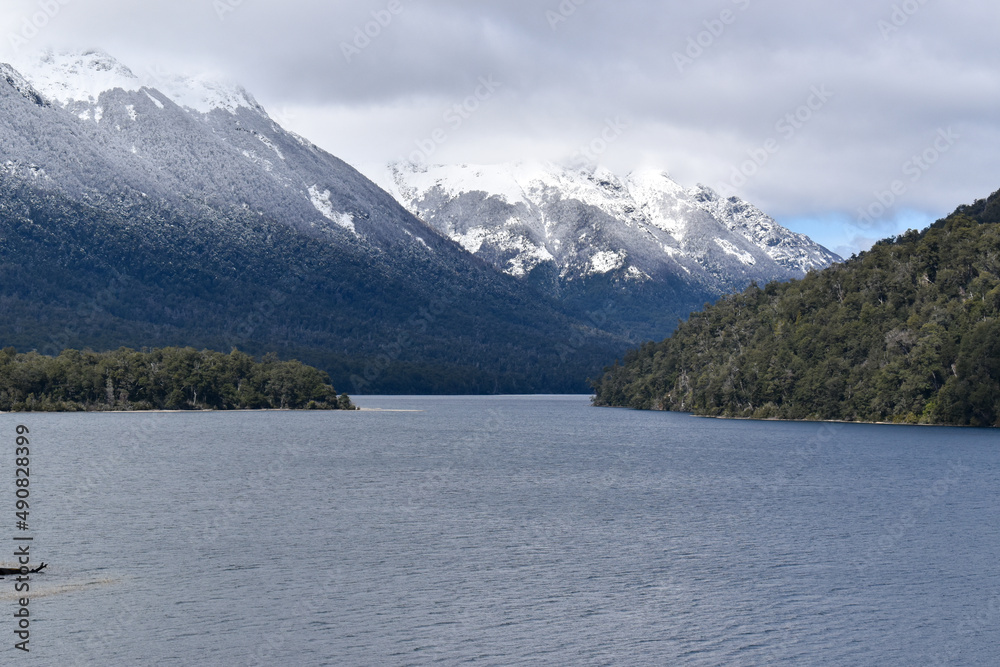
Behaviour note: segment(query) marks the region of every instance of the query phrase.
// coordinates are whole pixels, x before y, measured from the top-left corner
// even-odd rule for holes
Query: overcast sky
[[[583,154],[621,175],[640,168],[663,169],[685,187],[701,183],[752,202],[788,226],[847,256],[881,238],[931,221],[1000,188],[1000,50],[996,45],[1000,5],[993,0],[839,0],[716,0],[703,2],[618,0],[74,0],[3,0],[0,30],[3,59],[12,59],[15,49],[100,47],[140,73],[147,68],[218,72],[242,83],[279,122],[363,170],[366,165],[415,156],[433,163],[487,163],[524,159],[571,161]]]

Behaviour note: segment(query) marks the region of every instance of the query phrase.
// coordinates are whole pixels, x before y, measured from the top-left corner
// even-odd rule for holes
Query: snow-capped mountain
[[[803,235],[785,229],[760,210],[736,198],[724,199],[705,186],[685,190],[663,172],[635,172],[622,179],[603,169],[588,172],[541,163],[441,166],[394,163],[374,178],[417,216],[509,275],[521,277],[548,264],[554,266],[561,281],[579,281],[599,275],[612,275],[623,284],[654,281],[664,276],[676,276],[720,294],[741,288],[752,280],[765,281],[801,277],[809,270],[823,268],[841,259]]]
[[[579,316],[620,321],[620,331],[637,338],[660,337],[669,333],[678,321],[708,301],[743,288],[753,281],[761,283],[802,277],[808,270],[824,268],[840,258],[802,235],[788,231],[758,209],[736,198],[723,199],[706,187],[684,189],[663,172],[635,172],[622,179],[603,169],[582,171],[545,163],[439,166],[396,162],[370,175],[410,211],[504,273],[533,282],[565,302],[573,303]]]
[[[47,139],[52,129],[45,127],[46,113],[40,109],[33,119],[21,118],[22,131],[9,136],[4,158],[9,169],[28,159],[47,164],[45,171],[51,186],[74,195],[100,196],[124,186],[177,203],[239,206],[266,215],[277,215],[296,228],[334,237],[348,235],[374,241],[433,244],[437,241],[425,226],[395,206],[375,185],[349,166],[304,139],[281,128],[244,88],[205,77],[185,77],[156,72],[141,77],[106,53],[96,50],[64,53],[47,52],[27,57],[4,70],[22,95],[43,99],[41,106],[58,107],[80,121],[70,128],[55,128],[57,135],[67,131],[76,136],[65,141],[85,144],[74,149],[81,160],[61,160],[45,153],[47,148],[62,151],[58,137]],[[80,169],[82,161],[102,167]],[[26,131],[33,120],[34,132]]]
[[[580,391],[585,380],[627,345],[625,340],[574,320],[557,304],[482,262],[408,212],[392,197],[349,165],[283,128],[243,88],[206,78],[137,73],[102,51],[43,53],[12,65],[0,65],[0,305],[0,344],[55,353],[66,347],[194,345],[226,350],[233,344],[257,354],[275,350],[331,370],[338,387],[352,391]],[[572,350],[558,348],[556,343],[573,338]]]

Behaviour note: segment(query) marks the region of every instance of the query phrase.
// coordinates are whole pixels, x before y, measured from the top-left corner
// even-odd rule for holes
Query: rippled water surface
[[[358,404],[407,412],[5,415],[9,454],[0,466],[12,478],[14,424],[30,426],[33,551],[51,567],[32,581],[30,656],[14,655],[12,615],[0,616],[1,654],[44,665],[408,665],[469,663],[495,665],[1000,665],[1000,432],[912,427],[716,421],[680,415],[589,408],[586,397],[388,398],[358,399]],[[10,506],[3,541],[13,538],[13,487],[4,486],[0,507]],[[13,581],[0,581],[0,607],[14,611]]]

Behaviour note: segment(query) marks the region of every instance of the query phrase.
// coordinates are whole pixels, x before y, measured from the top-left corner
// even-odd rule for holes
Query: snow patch
[[[271,149],[277,154],[280,159],[285,160],[285,157],[277,146],[267,137],[259,133],[255,136],[265,145]]]
[[[125,107],[132,121],[137,121],[138,116],[135,110],[135,106],[130,104]]]
[[[600,274],[605,274],[618,269],[624,266],[625,262],[626,253],[622,251],[614,251],[607,250],[597,252],[591,257],[588,267],[587,275]]]
[[[749,266],[754,266],[756,262],[755,258],[749,253],[741,250],[736,246],[730,242],[724,239],[715,239],[715,243],[725,252],[730,255],[735,256],[742,264]]]
[[[313,205],[323,216],[340,226],[350,231],[358,236],[354,222],[354,217],[349,213],[339,213],[335,211],[330,200],[331,192],[328,190],[321,192],[316,185],[310,187],[308,191]]]
[[[450,238],[461,245],[468,252],[475,254],[486,244],[503,254],[510,253],[515,255],[500,268],[504,273],[516,277],[523,277],[541,263],[555,260],[554,256],[543,246],[536,245],[524,236],[505,228],[497,228],[493,229],[479,227],[469,229],[465,234],[451,233]]]
[[[468,252],[474,254],[478,252],[489,236],[489,232],[484,228],[474,228],[469,230],[464,234],[454,234],[450,237],[462,246]]]
[[[521,251],[516,257],[508,261],[505,273],[517,277],[523,277],[533,269],[539,265],[547,261],[554,261],[554,257],[545,247],[532,244],[527,238],[520,237],[521,242],[517,249]]]
[[[26,170],[28,176],[36,180],[41,177],[44,180],[50,180],[50,178],[44,169],[34,164],[24,165],[14,161],[9,160],[4,163],[2,171],[16,177],[21,174]]]
[[[163,103],[159,100],[151,95],[148,91],[143,91],[150,100],[160,109],[164,109],[165,107]]]
[[[427,243],[424,238],[417,236],[410,231],[404,228],[403,230],[405,234],[419,243],[428,251],[433,252],[433,251]]]
[[[269,174],[273,169],[273,163],[266,159],[257,155],[256,151],[252,151],[242,150],[241,153],[247,158],[256,164],[261,165]]]
[[[634,266],[629,266],[626,272],[626,279],[636,281],[646,281],[651,280],[651,276]]]

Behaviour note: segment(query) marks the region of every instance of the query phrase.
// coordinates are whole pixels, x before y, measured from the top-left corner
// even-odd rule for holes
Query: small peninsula
[[[272,353],[259,360],[235,349],[229,354],[191,348],[171,347],[139,351],[127,348],[106,352],[66,350],[54,358],[33,352],[21,353],[9,347],[0,351],[0,411],[16,412],[281,409],[334,410],[356,410],[347,394],[338,395],[325,372],[296,361],[281,361]]]

